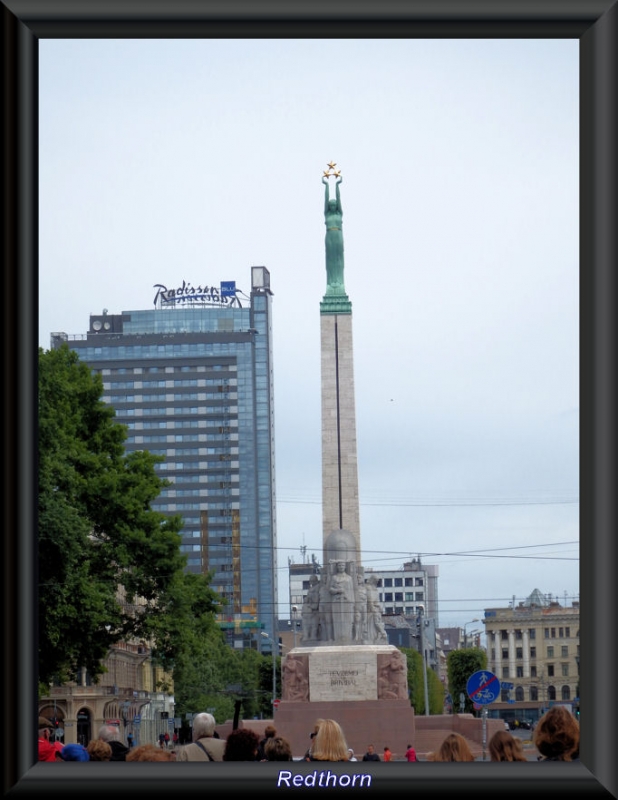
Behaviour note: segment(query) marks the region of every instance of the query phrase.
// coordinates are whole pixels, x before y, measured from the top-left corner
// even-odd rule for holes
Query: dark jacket
[[[129,748],[120,741],[111,741],[107,743],[111,746],[112,752],[111,761],[126,761],[126,756],[129,752]]]
[[[362,760],[365,761],[381,761],[380,755],[374,752],[375,753],[369,754],[370,753],[365,753]]]

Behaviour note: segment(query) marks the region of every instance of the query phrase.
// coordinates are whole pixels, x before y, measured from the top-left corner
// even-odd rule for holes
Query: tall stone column
[[[321,371],[323,543],[335,530],[345,530],[353,536],[356,546],[356,564],[361,565],[361,559],[354,376],[353,363],[352,305],[345,291],[344,280],[344,255],[342,221],[343,214],[340,195],[341,171],[335,169],[336,165],[331,161],[322,178],[325,188],[325,248],[327,289],[320,305],[321,323]],[[329,183],[331,177],[336,178],[336,197],[331,199]]]
[[[530,664],[529,641],[529,634],[527,629],[523,629],[522,634],[523,662],[523,674],[524,678],[530,678]]]
[[[509,668],[509,678],[516,678],[516,658],[515,635],[515,629],[508,629],[508,646],[509,658],[508,662]]]
[[[322,478],[323,542],[334,530],[343,529],[354,535],[357,551],[357,564],[361,563],[357,452],[352,333],[352,315],[321,313],[322,424]]]

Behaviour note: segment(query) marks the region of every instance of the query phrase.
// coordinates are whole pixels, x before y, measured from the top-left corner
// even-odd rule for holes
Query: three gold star
[[[332,177],[330,176],[341,177],[341,170],[335,170],[336,162],[330,161],[327,165],[329,169],[323,172],[325,177]]]

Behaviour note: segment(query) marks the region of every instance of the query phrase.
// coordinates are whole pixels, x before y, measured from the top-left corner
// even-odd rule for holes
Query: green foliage
[[[425,715],[425,697],[423,671],[423,658],[418,651],[408,648],[400,648],[407,658],[408,686],[411,704],[415,710],[416,715]],[[426,668],[429,708],[429,714],[443,714],[444,689],[442,684],[435,672],[431,668]]]
[[[174,675],[176,710],[182,717],[187,713],[198,713],[210,708],[218,723],[233,719],[235,701],[241,701],[241,717],[250,718],[257,717],[272,718],[272,658],[252,649],[237,650],[228,646],[221,635],[203,641],[201,650],[196,646],[190,660],[177,660]],[[280,664],[278,663],[277,687],[280,695]]]
[[[101,663],[112,643],[129,638],[147,639],[161,665],[171,670],[178,659],[188,659],[198,637],[216,636],[213,614],[217,598],[206,577],[184,574],[186,559],[180,550],[182,520],[153,511],[150,506],[166,483],[158,477],[154,465],[161,459],[145,451],[125,453],[126,427],[114,422],[115,411],[101,400],[102,382],[66,345],[57,350],[39,351],[39,492],[38,496],[39,542],[39,681],[46,685],[53,679],[65,681],[74,677],[78,668],[85,667],[95,679],[103,670]],[[119,602],[119,589],[126,602]]]
[[[487,654],[479,648],[469,648],[462,650],[452,650],[447,657],[447,669],[449,690],[453,700],[453,708],[454,712],[459,712],[459,698],[462,692],[465,696],[465,713],[474,713],[473,704],[467,694],[466,689],[468,680],[473,673],[487,668]]]

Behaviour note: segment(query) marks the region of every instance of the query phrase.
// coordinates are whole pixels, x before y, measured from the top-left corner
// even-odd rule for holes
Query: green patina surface
[[[327,282],[326,292],[320,305],[320,314],[351,314],[352,305],[345,291],[344,282],[344,247],[342,225],[342,219],[343,213],[341,203],[340,192],[341,176],[337,178],[335,199],[330,198],[329,178],[323,175],[322,180],[325,186],[325,200],[324,211],[326,231],[325,238],[325,247]]]

